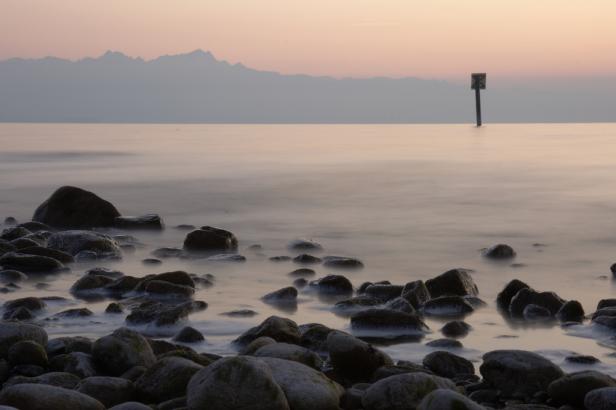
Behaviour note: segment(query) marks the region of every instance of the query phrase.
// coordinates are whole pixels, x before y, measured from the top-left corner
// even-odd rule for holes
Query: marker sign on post
[[[481,111],[480,90],[486,89],[486,77],[487,77],[486,73],[471,73],[471,89],[475,89],[476,103],[476,107],[477,125],[478,127],[482,125]]]

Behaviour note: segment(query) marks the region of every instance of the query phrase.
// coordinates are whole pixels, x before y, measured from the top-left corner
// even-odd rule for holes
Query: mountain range
[[[216,59],[211,53],[198,50],[190,53],[159,57],[149,61],[110,51],[97,58],[86,58],[74,61],[50,57],[39,59],[12,59],[0,61],[0,122],[229,123],[461,123],[474,121],[474,94],[469,87],[447,81],[412,78],[338,78],[301,75],[289,75],[252,69],[240,64],[232,64]],[[616,77],[565,79],[556,80],[536,79],[511,83],[491,79],[488,72],[488,89],[483,92],[484,120],[490,122],[579,122],[616,121]]]

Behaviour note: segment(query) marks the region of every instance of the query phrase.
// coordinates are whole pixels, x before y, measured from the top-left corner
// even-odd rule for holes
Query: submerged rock
[[[292,259],[294,262],[300,264],[316,264],[321,263],[322,260],[320,258],[307,254],[301,254]]]
[[[28,278],[28,276],[22,272],[15,270],[0,270],[0,282],[5,283],[14,283],[29,279]]]
[[[262,299],[264,302],[272,304],[293,302],[297,300],[298,292],[296,288],[291,286],[292,287],[286,287],[269,293],[262,297]]]
[[[516,253],[512,247],[506,244],[498,244],[490,247],[484,250],[483,251],[483,256],[490,259],[495,259],[500,260],[507,259],[511,259],[515,257]]]
[[[372,330],[382,330],[416,334],[424,332],[428,330],[427,326],[419,316],[413,313],[407,313],[400,311],[385,309],[368,309],[354,314],[351,318],[351,328],[355,330],[367,329]]]
[[[159,215],[155,214],[148,214],[141,216],[119,216],[114,219],[114,227],[121,229],[146,230],[160,230],[164,229],[164,223],[162,219]]]
[[[156,326],[167,326],[175,324],[184,319],[190,314],[197,311],[203,310],[207,308],[207,303],[200,301],[188,301],[176,304],[168,304],[155,301],[146,301],[133,308],[130,313],[126,318],[126,323],[133,325],[144,324],[152,324]]]
[[[173,340],[178,342],[187,343],[195,343],[200,342],[205,340],[203,334],[197,330],[189,326],[186,326],[179,331],[174,337]]]
[[[584,319],[585,312],[580,302],[572,300],[567,302],[563,304],[556,314],[557,319],[563,322],[582,322]]]
[[[470,325],[463,321],[452,321],[445,324],[441,329],[442,334],[447,337],[457,338],[466,336],[472,328]]]
[[[55,233],[48,239],[48,248],[59,250],[75,256],[83,252],[91,252],[98,258],[117,257],[121,257],[122,253],[117,242],[109,236],[97,232],[81,230],[70,230]]]
[[[93,193],[76,187],[64,186],[55,191],[51,196],[37,208],[32,219],[36,222],[41,222],[53,227],[62,228],[80,228],[109,227],[114,225],[115,218],[120,216],[119,211],[109,202],[99,197]]]
[[[409,302],[416,309],[417,309],[428,301],[431,297],[430,293],[424,282],[420,280],[416,281],[410,282],[403,287],[401,296]]]
[[[323,259],[323,264],[325,267],[341,269],[360,269],[364,267],[364,264],[359,260],[354,258],[338,256],[325,256]]]
[[[301,239],[297,239],[290,242],[287,247],[291,250],[296,251],[319,251],[323,249],[321,245],[313,240]]]

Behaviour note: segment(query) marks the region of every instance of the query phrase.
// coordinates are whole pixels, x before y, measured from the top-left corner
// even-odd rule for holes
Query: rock
[[[587,365],[599,363],[600,361],[599,359],[593,356],[589,355],[579,355],[576,354],[565,357],[565,361],[570,363],[579,364],[583,364]]]
[[[123,308],[119,303],[113,302],[106,307],[105,312],[105,313],[114,314],[119,314],[123,313],[124,309]]]
[[[299,268],[289,273],[290,276],[297,277],[302,277],[313,276],[317,273],[312,269],[306,268]]]
[[[52,227],[46,224],[40,222],[34,221],[28,221],[30,222],[26,222],[19,224],[20,225],[18,226],[26,229],[33,233],[39,232],[42,231],[52,231],[53,229]]]
[[[319,251],[323,249],[321,245],[315,241],[303,239],[297,239],[292,241],[288,245],[288,249],[294,251]]]
[[[152,410],[152,407],[149,406],[142,403],[133,401],[129,401],[129,402],[122,403],[112,407],[107,410]],[[181,408],[178,408],[178,410],[181,410]]]
[[[469,273],[472,271],[465,269],[452,269],[432,279],[426,281],[425,284],[432,298],[436,298],[442,296],[478,296],[478,289]]]
[[[3,318],[7,320],[14,321],[28,321],[34,319],[35,315],[28,309],[23,307],[19,307],[11,311],[5,311]]]
[[[110,335],[102,337],[95,341],[92,347],[92,355],[95,362],[98,366],[108,374],[113,375],[120,375],[129,369],[134,366],[140,365],[148,367],[155,362],[155,356],[150,346],[145,338],[137,332],[125,328],[121,328],[116,330]]]
[[[616,275],[616,263],[615,263],[611,265],[610,270],[615,277]]]
[[[427,326],[418,315],[411,313],[407,313],[399,311],[386,309],[368,309],[354,314],[351,318],[351,328],[355,330],[368,329],[394,331],[397,333],[412,334],[416,334],[424,332],[428,330]]]
[[[221,313],[221,315],[227,316],[230,317],[252,317],[258,315],[258,312],[255,311],[250,309],[241,309],[239,310],[235,310]]]
[[[187,385],[195,373],[204,368],[190,360],[179,357],[166,357],[159,360],[146,370],[140,378],[136,382],[136,387],[140,396],[146,400],[158,403],[185,395]]]
[[[32,365],[44,367],[47,367],[48,361],[47,353],[42,345],[32,340],[22,340],[10,346],[7,356],[8,361],[12,366],[23,365]]]
[[[562,322],[582,322],[584,319],[585,312],[580,302],[574,300],[568,301],[563,304],[556,314],[556,318]]]
[[[277,343],[275,340],[269,337],[264,336],[256,339],[249,343],[246,347],[241,350],[240,354],[245,355],[254,355],[254,353],[262,347],[268,345]]]
[[[4,218],[4,225],[9,226],[15,225],[18,223],[17,219],[11,216]]]
[[[105,286],[114,282],[113,279],[106,276],[94,275],[84,275],[73,284],[70,289],[70,293],[76,297],[83,297],[87,299],[89,297],[106,293]]]
[[[275,316],[270,316],[258,326],[250,329],[245,332],[232,342],[240,347],[244,347],[257,338],[265,336],[270,337],[278,342],[281,342],[295,344],[299,344],[301,336],[297,324],[292,320]]]
[[[401,296],[404,287],[397,285],[374,284],[367,287],[364,292],[365,295],[381,300],[382,302],[386,302]]]
[[[62,372],[50,372],[34,377],[15,376],[8,380],[3,386],[5,388],[14,385],[27,383],[30,384],[42,384],[65,388],[68,389],[73,389],[80,383],[80,378],[73,374]]]
[[[262,297],[262,300],[267,303],[289,302],[293,301],[294,302],[297,300],[298,292],[296,288],[292,287],[287,287],[271,292]]]
[[[9,350],[15,343],[28,340],[33,341],[41,345],[46,345],[48,339],[47,334],[43,328],[35,325],[10,322],[0,322],[0,358],[6,358]]]
[[[598,304],[596,310],[599,310],[606,307],[616,307],[616,299],[603,299],[598,302]]]
[[[427,302],[431,297],[430,293],[424,282],[420,280],[416,281],[410,282],[403,287],[401,296],[409,302],[416,309]]]
[[[327,342],[327,336],[334,330],[319,323],[310,323],[312,324],[301,325],[299,328],[301,334],[300,345],[318,353],[325,353],[328,351]]]
[[[26,236],[33,233],[27,229],[22,227],[16,226],[17,227],[12,227],[4,229],[0,234],[0,239],[7,241],[12,241]]]
[[[294,361],[318,370],[322,367],[323,363],[322,359],[315,353],[303,347],[297,345],[285,343],[268,343],[255,351],[253,355],[257,357],[266,357],[282,359],[289,361]]]
[[[110,203],[102,199],[93,193],[76,187],[64,186],[55,191],[51,196],[37,208],[32,219],[37,222],[41,222],[53,227],[64,228],[78,228],[109,227],[114,225],[115,218],[120,216],[118,210]]]
[[[135,277],[127,275],[116,279],[112,282],[104,286],[104,291],[112,295],[117,296],[121,296],[126,293],[132,292],[142,282],[142,278]]]
[[[550,383],[547,390],[549,395],[555,403],[564,404],[580,407],[584,406],[584,401],[586,394],[593,390],[606,387],[616,387],[616,380],[605,374],[590,370],[586,370],[565,375],[557,379]]]
[[[391,300],[385,303],[383,306],[384,309],[395,310],[410,314],[414,314],[416,311],[412,305],[405,299],[401,297],[396,298]]]
[[[37,410],[104,410],[105,406],[97,400],[79,392],[59,387],[40,384],[29,384],[28,383],[15,385],[4,389],[0,392],[0,404],[3,405],[13,406],[20,409]]]
[[[188,298],[192,297],[195,291],[194,287],[187,286],[174,284],[166,281],[158,280],[152,280],[147,283],[145,290],[148,294],[161,296],[172,297],[177,297]]]
[[[260,359],[268,365],[275,382],[281,387],[289,404],[289,408],[293,410],[338,410],[340,401],[344,391],[342,387],[328,378],[322,373],[300,363],[292,361],[268,357],[264,357]]]
[[[66,319],[75,318],[82,318],[92,316],[93,312],[86,308],[74,308],[70,309],[64,310],[53,315],[53,318],[68,318]]]
[[[346,378],[357,381],[366,381],[370,379],[375,371],[380,367],[384,365],[392,365],[393,363],[391,359],[388,355],[369,344],[351,335],[338,331],[331,331],[327,338],[327,347],[329,354],[331,364],[336,372]]]
[[[63,354],[75,352],[80,352],[90,354],[93,341],[87,338],[79,336],[73,337],[62,337],[49,340],[46,347],[47,352],[49,356],[53,356]]]
[[[459,296],[440,296],[426,302],[423,307],[423,312],[427,315],[442,317],[454,317],[463,316],[472,312],[476,309],[464,298]]]
[[[440,339],[436,339],[426,343],[426,347],[427,346],[435,348],[456,349],[462,348],[463,346],[461,342],[454,339],[442,338]]]
[[[372,383],[395,375],[402,374],[418,372],[424,372],[422,373],[432,374],[432,372],[420,365],[409,362],[401,361],[396,365],[385,365],[378,368],[375,372],[372,377]]]
[[[64,269],[64,265],[62,263],[55,259],[43,256],[29,255],[11,252],[8,252],[0,257],[0,265],[6,270],[15,270],[27,273],[54,273]]]
[[[158,259],[152,258],[147,258],[140,261],[145,265],[161,265],[162,263],[162,261]]]
[[[465,358],[458,356],[446,351],[436,351],[425,356],[423,360],[423,365],[437,375],[442,377],[453,378],[457,376],[464,375],[474,374],[475,370],[473,364]]]
[[[321,263],[322,260],[320,258],[307,254],[301,254],[292,259],[294,262],[300,264],[316,264]]]
[[[532,321],[540,321],[551,320],[552,316],[551,312],[547,309],[543,307],[533,304],[525,305],[522,315],[525,320]]]
[[[39,246],[33,246],[22,249],[18,252],[25,255],[31,255],[48,257],[56,260],[64,264],[74,262],[74,257],[68,253],[57,250]]]
[[[483,256],[490,259],[495,259],[500,260],[507,259],[511,259],[515,257],[516,253],[511,246],[504,244],[498,244],[492,246],[488,248],[483,251]]]
[[[553,292],[538,292],[529,288],[523,288],[512,298],[509,307],[509,312],[512,317],[516,317],[518,318],[523,317],[523,313],[524,309],[527,305],[532,304],[542,307],[550,311],[551,316],[555,315],[565,302],[557,295]]]
[[[509,313],[509,308],[511,301],[516,294],[522,289],[530,289],[530,286],[520,280],[514,279],[508,283],[502,291],[498,294],[496,302],[497,302],[497,307],[503,311]]]
[[[327,256],[323,258],[323,265],[328,268],[347,269],[360,269],[364,267],[364,264],[360,260],[353,258],[337,256]]]
[[[14,283],[29,279],[27,275],[19,271],[15,270],[1,270],[0,273],[0,282],[7,284],[10,283]]]
[[[55,233],[48,239],[48,248],[65,252],[71,255],[75,256],[83,252],[91,252],[98,258],[121,257],[122,253],[117,242],[109,236],[97,232],[81,230],[70,230]]]
[[[133,308],[131,312],[126,318],[126,322],[131,325],[146,324],[152,324],[155,326],[166,326],[173,325],[186,318],[192,313],[203,310],[207,308],[207,303],[202,301],[188,301],[177,304],[166,304],[155,301],[146,301]]]
[[[337,294],[341,295],[353,293],[353,287],[350,281],[346,277],[339,275],[328,275],[310,283],[310,286],[315,289],[320,293],[329,294]]]
[[[426,395],[417,408],[417,410],[486,410],[485,408],[463,395],[454,391],[447,389],[437,389]]]
[[[454,383],[447,379],[419,372],[396,375],[386,378],[376,382],[367,389],[362,401],[365,410],[404,410],[415,409],[428,394],[437,389],[446,389],[455,391],[455,387]]]
[[[59,355],[52,357],[49,365],[54,371],[70,373],[82,378],[96,376],[98,372],[97,371],[91,355],[87,353],[79,352],[73,352]]]
[[[293,281],[293,286],[299,289],[303,288],[308,285],[308,281],[304,278],[298,278]]]
[[[186,236],[184,243],[184,249],[193,252],[229,251],[235,251],[238,246],[238,241],[234,234],[228,231],[208,226],[205,226],[191,232]]]
[[[484,354],[480,372],[487,384],[501,391],[503,397],[531,397],[538,392],[545,391],[550,383],[564,375],[561,369],[550,361],[539,355],[531,352],[519,350],[497,350]]]
[[[13,245],[8,241],[1,239],[0,240],[0,256],[4,255],[4,254],[9,252],[13,252],[17,250],[15,246]]]
[[[472,328],[470,325],[463,321],[452,321],[445,324],[441,329],[442,334],[447,337],[457,338],[466,336]]]
[[[106,377],[97,376],[85,378],[81,381],[75,390],[93,398],[101,402],[104,406],[108,408],[134,399],[136,395],[135,387],[131,381],[122,378],[114,377]]]
[[[616,408],[616,388],[612,387],[605,387],[603,388],[595,389],[586,394],[584,401],[584,405],[585,409],[590,410],[612,410]]]
[[[271,368],[263,361],[255,358],[244,356],[237,356],[224,358],[197,372],[191,379],[186,390],[187,394],[187,407],[191,410],[207,409],[224,410],[245,409],[258,410],[291,410],[282,389],[274,379]]]
[[[180,330],[174,337],[173,340],[178,342],[187,343],[197,343],[205,340],[205,339],[201,332],[191,327],[187,326]]]
[[[178,248],[162,247],[164,248],[159,248],[153,251],[152,250],[152,255],[158,258],[163,258],[161,259],[179,257],[183,254],[183,250]]]
[[[155,275],[150,275],[140,281],[138,285],[135,288],[137,291],[146,289],[148,283],[152,281],[162,281],[177,285],[185,286],[195,288],[195,284],[194,281],[189,274],[183,271],[173,271],[171,272],[167,272]]]
[[[381,300],[365,295],[361,295],[337,302],[332,309],[338,314],[343,315],[351,315],[355,313],[375,307],[379,306],[383,303]]]
[[[270,261],[275,262],[282,262],[289,261],[292,259],[291,257],[286,255],[281,255],[283,256],[274,256],[269,258]]]
[[[26,248],[39,246],[39,243],[31,239],[27,238],[17,238],[19,239],[12,240],[10,243],[19,251],[22,249]]]
[[[245,262],[247,257],[243,257],[245,256],[238,254],[234,254],[226,253],[224,254],[218,254],[210,256],[206,259],[207,261],[212,262]]]
[[[164,223],[162,219],[159,215],[155,214],[147,214],[142,216],[119,216],[114,219],[114,227],[121,229],[144,230],[164,230]]]

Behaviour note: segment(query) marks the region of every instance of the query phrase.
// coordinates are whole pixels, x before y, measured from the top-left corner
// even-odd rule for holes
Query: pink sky
[[[0,0],[0,58],[56,56],[73,59],[99,55],[110,49],[149,59],[164,54],[175,54],[200,49],[212,51],[217,58],[242,63],[253,68],[290,73],[342,76],[416,76],[430,78],[459,78],[472,71],[486,71],[493,75],[508,77],[533,76],[616,75],[616,0],[255,0]]]

